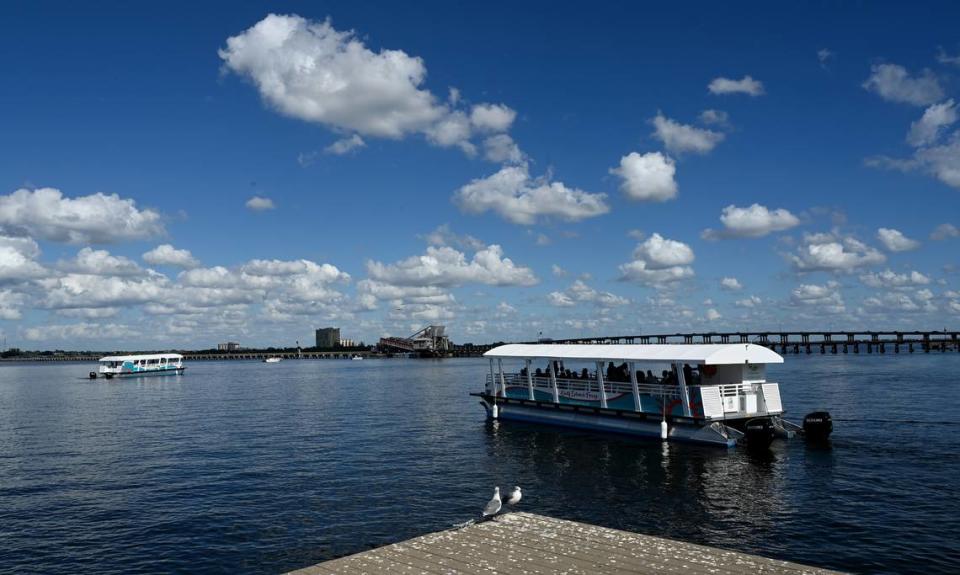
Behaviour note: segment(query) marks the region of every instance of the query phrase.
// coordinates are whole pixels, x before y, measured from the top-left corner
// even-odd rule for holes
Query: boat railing
[[[771,382],[752,383],[743,382],[718,385],[697,385],[689,386],[692,398],[698,392],[704,415],[708,418],[716,419],[757,415],[778,414],[783,413],[778,384]],[[599,395],[599,388],[597,379],[581,379],[555,378],[559,394],[575,394],[591,393]],[[680,388],[676,385],[637,383],[638,393],[658,397],[679,398],[681,394]],[[604,391],[609,398],[618,394],[632,395],[633,391],[632,383],[604,380]],[[529,387],[527,375],[520,373],[502,373],[503,383],[508,387]],[[533,389],[552,394],[552,386],[550,378],[545,376],[532,376]],[[486,377],[487,390],[498,389],[501,383],[499,372],[492,376],[488,373]]]
[[[556,382],[558,391],[562,393],[567,392],[591,392],[599,394],[599,387],[596,379],[571,379],[557,377]],[[638,393],[667,397],[679,397],[679,389],[673,385],[638,383]],[[632,384],[628,382],[613,382],[604,380],[604,391],[608,396],[620,394],[633,394]],[[503,373],[503,383],[509,387],[527,387],[528,383],[526,375],[518,373]],[[534,389],[552,393],[551,378],[542,376],[531,376]],[[492,382],[500,383],[500,374],[494,374],[494,380],[489,373],[485,376],[488,389],[493,389]]]

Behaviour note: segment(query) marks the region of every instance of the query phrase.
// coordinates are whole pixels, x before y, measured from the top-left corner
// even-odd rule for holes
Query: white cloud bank
[[[158,212],[148,209],[138,209],[133,199],[122,199],[116,194],[108,195],[100,193],[73,198],[64,197],[60,190],[52,188],[40,188],[35,190],[19,189],[8,195],[0,195],[0,234],[12,236],[27,236],[50,241],[77,244],[93,244],[145,239],[162,235],[165,231]]]

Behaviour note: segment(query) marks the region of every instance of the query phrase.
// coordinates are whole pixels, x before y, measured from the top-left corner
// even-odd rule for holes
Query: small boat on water
[[[780,355],[765,347],[752,344],[613,345],[511,344],[494,348],[483,355],[491,361],[484,392],[471,394],[479,397],[490,419],[514,420],[729,447],[745,442],[748,446],[766,448],[775,437],[789,438],[799,433],[811,439],[825,440],[833,429],[829,412],[809,413],[802,426],[784,420],[779,385],[766,379],[766,365],[784,362]],[[523,367],[510,373],[504,369],[504,361],[522,362]]]
[[[115,377],[144,376],[151,375],[181,375],[186,368],[183,364],[183,355],[171,353],[167,354],[149,354],[143,355],[109,356],[99,359],[99,372],[90,372],[90,378],[94,379],[99,375],[108,379]]]
[[[350,360],[357,361],[363,360],[363,357],[359,355],[353,355]]]
[[[266,357],[268,358],[262,359],[263,363],[279,363],[282,359],[283,358],[277,357]]]

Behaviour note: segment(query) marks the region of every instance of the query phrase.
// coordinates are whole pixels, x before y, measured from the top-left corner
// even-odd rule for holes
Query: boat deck
[[[698,574],[824,574],[836,572],[813,567],[726,550],[526,513],[511,513],[498,516],[493,520],[433,533],[398,543],[329,561],[292,572],[297,575],[327,575],[351,573],[506,574],[625,574],[629,573]]]

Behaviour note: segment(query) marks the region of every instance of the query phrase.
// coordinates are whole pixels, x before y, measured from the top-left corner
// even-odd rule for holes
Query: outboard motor
[[[829,437],[833,430],[832,418],[829,412],[823,411],[813,412],[805,416],[803,422],[803,428],[805,437],[815,441],[826,441]]]
[[[89,379],[96,379],[97,377],[97,372],[93,371],[92,371],[90,372],[89,373]]]
[[[752,450],[760,450],[767,449],[772,442],[775,436],[775,429],[769,418],[758,418],[747,421],[744,427],[745,436],[747,443],[747,447]]]

